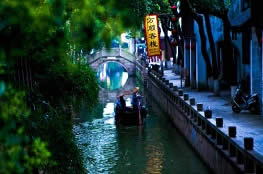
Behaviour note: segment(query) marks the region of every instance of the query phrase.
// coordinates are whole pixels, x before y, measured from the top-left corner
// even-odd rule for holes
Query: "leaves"
[[[30,112],[29,111],[24,103],[24,93],[19,91],[15,90],[8,85],[6,91],[0,98],[1,103],[0,108],[0,165],[1,173],[7,174],[16,173],[32,173],[32,169],[39,167],[44,164],[49,160],[50,154],[47,149],[46,144],[39,139],[36,139],[32,141],[29,141],[29,137],[25,134],[24,129],[24,123]]]
[[[124,31],[129,30],[135,32],[140,29],[145,13],[159,13],[169,11],[168,1],[148,0],[77,0],[28,0],[24,1],[18,0],[0,0],[0,73],[7,81],[0,82],[0,165],[1,173],[30,173],[37,168],[45,168],[50,169],[49,173],[56,171],[57,173],[74,172],[74,168],[83,173],[82,159],[80,153],[74,143],[74,138],[71,128],[62,112],[54,110],[62,100],[73,95],[85,96],[90,107],[95,105],[99,89],[98,83],[94,71],[88,66],[81,63],[87,61],[83,53],[88,53],[94,48],[109,47],[112,39],[117,37]],[[5,84],[10,83],[21,88],[23,80],[14,80],[23,68],[30,71],[33,87],[30,92],[36,95],[37,100],[44,99],[48,101],[52,107],[47,108],[40,106],[40,110],[30,112],[26,105],[25,95],[29,93],[24,87],[24,92]],[[28,104],[37,106],[31,99]]]
[[[225,1],[219,0],[192,0],[191,3],[194,8],[194,11],[195,9],[197,13],[204,14],[220,16],[224,15],[224,12],[227,11],[231,4],[231,0],[223,0]]]

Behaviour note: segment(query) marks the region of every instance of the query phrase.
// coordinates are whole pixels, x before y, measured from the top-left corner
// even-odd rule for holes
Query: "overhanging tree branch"
[[[189,0],[186,0],[186,4],[188,8],[190,13],[193,18],[197,23],[198,24],[199,32],[201,43],[201,49],[203,57],[206,63],[207,73],[208,77],[212,76],[213,74],[213,73],[209,56],[206,49],[206,36],[204,30],[203,17],[201,15],[197,14],[195,10],[193,8]]]

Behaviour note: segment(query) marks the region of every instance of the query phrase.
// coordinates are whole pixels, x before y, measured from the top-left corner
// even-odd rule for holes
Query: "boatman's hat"
[[[139,91],[139,87],[135,87],[133,90],[133,93],[135,93]]]
[[[119,97],[132,94],[132,91],[130,90],[128,91],[121,91],[117,96],[118,99]]]

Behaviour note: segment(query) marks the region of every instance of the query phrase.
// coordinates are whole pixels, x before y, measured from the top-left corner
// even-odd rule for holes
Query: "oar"
[[[142,120],[140,110],[140,101],[139,103],[138,109],[139,115],[139,125],[142,125]]]

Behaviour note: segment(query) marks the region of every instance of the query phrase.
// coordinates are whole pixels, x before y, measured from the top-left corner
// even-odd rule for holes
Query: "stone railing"
[[[208,165],[215,173],[252,173],[259,174],[263,173],[263,157],[256,152],[253,148],[254,141],[252,137],[244,137],[243,142],[237,141],[237,128],[234,126],[224,126],[223,117],[216,117],[216,119],[212,119],[212,112],[208,113],[204,112],[202,103],[196,103],[195,98],[192,98],[181,89],[179,89],[159,74],[151,70],[148,75],[152,82],[152,86],[149,86],[149,90],[153,90],[152,93],[157,94],[156,98],[161,102],[167,104],[162,105],[166,111],[172,118],[178,129],[182,131],[186,138]],[[193,133],[200,135],[198,139],[203,143],[199,144],[193,136]]]
[[[124,59],[125,59],[130,62],[134,62],[135,64],[136,59],[135,55],[134,55],[128,51],[124,49],[120,48],[114,48],[110,49],[103,49],[93,54],[88,56],[87,59],[87,63],[90,64],[91,64],[101,58],[112,57],[118,57],[118,58],[120,57]]]

